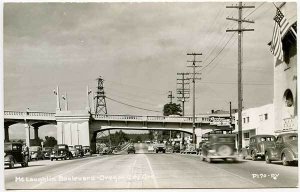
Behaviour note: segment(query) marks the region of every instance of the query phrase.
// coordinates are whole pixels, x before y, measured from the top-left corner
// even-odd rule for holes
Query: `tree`
[[[50,136],[51,137],[45,136],[44,148],[45,147],[55,147],[53,146],[57,145],[57,141],[54,137]]]
[[[169,104],[165,104],[163,110],[163,112],[164,116],[175,115],[181,115],[182,110],[180,104],[172,103],[167,103]]]

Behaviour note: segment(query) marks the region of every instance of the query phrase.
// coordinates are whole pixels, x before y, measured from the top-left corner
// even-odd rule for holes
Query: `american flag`
[[[277,12],[274,18],[275,22],[273,31],[273,35],[271,45],[271,51],[275,57],[276,57],[280,60],[283,61],[283,57],[282,42],[282,38],[288,30],[289,28],[289,23],[280,10],[277,7]]]

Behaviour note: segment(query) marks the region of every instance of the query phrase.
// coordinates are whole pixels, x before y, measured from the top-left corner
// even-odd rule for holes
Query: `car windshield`
[[[232,137],[219,137],[218,140],[220,142],[234,142],[234,138]]]
[[[81,146],[75,146],[76,149],[81,149]]]
[[[59,148],[57,149],[65,149],[67,147],[63,145],[61,145],[57,147]]]
[[[30,151],[38,151],[38,148],[40,147],[36,146],[32,146],[31,148],[30,146]]]
[[[76,149],[72,146],[69,146],[69,150],[74,150]]]
[[[273,137],[262,137],[261,136],[260,141],[274,141],[276,139]]]
[[[298,140],[298,136],[296,135],[292,135],[288,137],[287,136],[287,140]]]

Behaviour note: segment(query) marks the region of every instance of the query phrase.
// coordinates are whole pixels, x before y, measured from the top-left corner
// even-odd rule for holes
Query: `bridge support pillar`
[[[39,140],[38,131],[39,127],[37,126],[33,126],[34,130],[34,138],[35,140]]]
[[[4,125],[4,134],[5,132],[4,137],[5,135],[4,140],[6,142],[10,141],[9,140],[9,126],[8,125]]]
[[[27,123],[25,123],[25,132],[26,142],[26,146],[30,147],[30,125]]]
[[[60,111],[56,113],[57,127],[57,138],[58,144],[76,145],[89,146],[90,146],[90,137],[89,124],[90,114],[86,111]]]

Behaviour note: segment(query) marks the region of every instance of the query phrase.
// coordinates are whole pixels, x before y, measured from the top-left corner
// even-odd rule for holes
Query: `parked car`
[[[44,159],[50,159],[50,155],[52,151],[53,148],[51,147],[44,147],[42,151],[44,156]]]
[[[82,145],[76,145],[74,146],[78,151],[80,156],[83,157],[84,155],[84,153]]]
[[[71,159],[73,158],[72,154],[69,150],[68,145],[64,144],[59,144],[55,146],[54,147],[54,148],[50,157],[50,159],[52,162],[54,158],[56,160],[60,159],[62,160]]]
[[[5,142],[4,145],[4,166],[9,166],[9,168],[14,168],[14,165],[17,164],[21,164],[23,168],[24,167],[28,167],[29,157],[29,152],[28,147],[22,148],[22,144],[20,143],[9,142]]]
[[[279,161],[281,160],[284,166],[287,166],[293,163],[298,163],[298,134],[296,133],[285,133],[277,136],[277,138],[273,146],[272,147],[268,147],[265,152],[265,159],[266,163],[270,163],[273,161]]]
[[[154,148],[153,145],[149,145],[148,148],[148,152],[154,152]]]
[[[166,145],[163,143],[159,143],[155,145],[155,151],[156,153],[160,152],[165,153],[166,151]]]
[[[254,161],[258,159],[258,157],[262,159],[266,158],[265,157],[265,151],[268,147],[272,147],[274,145],[275,139],[276,139],[274,135],[257,135],[250,137],[250,140],[249,147],[244,150],[242,154],[242,158],[244,159],[248,156],[251,156],[252,160]]]
[[[79,150],[78,150],[73,146],[69,146],[69,150],[72,154],[73,158],[77,158],[80,157]]]
[[[225,161],[229,159],[234,160],[234,162],[237,158],[235,138],[237,136],[234,134],[212,134],[208,135],[208,140],[202,145],[202,149],[200,154],[200,158],[201,160],[205,160],[210,163],[215,159],[221,159]]]
[[[40,146],[31,146],[30,148],[29,146],[30,160],[36,160],[43,159],[43,160],[45,159],[44,156],[42,149]]]
[[[85,156],[91,156],[92,154],[92,150],[91,152],[90,146],[83,146],[84,157]]]
[[[127,153],[129,154],[130,153],[134,153],[135,155],[135,149],[134,145],[130,145],[127,149]]]

